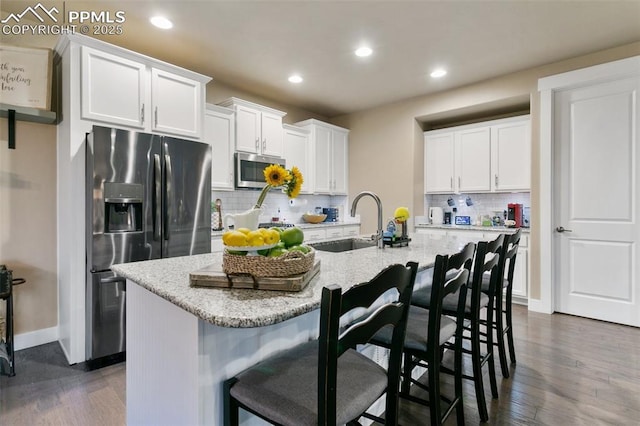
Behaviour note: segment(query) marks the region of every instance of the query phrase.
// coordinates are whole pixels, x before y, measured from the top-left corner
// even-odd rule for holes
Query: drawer
[[[338,227],[334,228],[330,228],[326,230],[326,238],[329,239],[336,238],[340,238],[344,236],[344,231],[342,227]]]
[[[324,229],[312,229],[314,230],[305,229],[304,232],[304,236],[305,242],[321,240],[326,238],[326,233]]]
[[[343,236],[356,236],[360,235],[360,227],[358,226],[346,226],[344,227],[343,228]]]

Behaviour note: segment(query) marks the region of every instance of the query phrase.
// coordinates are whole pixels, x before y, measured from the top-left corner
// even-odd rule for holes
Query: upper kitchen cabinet
[[[470,193],[512,191],[530,191],[530,134],[529,115],[425,132],[425,193],[439,193],[466,192]]]
[[[528,115],[514,118],[491,127],[491,158],[492,190],[497,192],[504,191],[529,191],[531,184],[531,144],[530,117]]]
[[[457,192],[488,192],[491,188],[490,174],[491,146],[491,142],[490,138],[491,132],[489,127],[480,127],[478,128],[466,129],[455,133],[455,145],[454,150],[456,163],[455,167],[457,184]]]
[[[308,130],[286,124],[283,125],[284,139],[284,158],[286,162],[286,166],[289,170],[295,165],[303,174],[304,181],[300,193],[307,194],[313,193],[314,188],[313,157],[310,142],[310,131]]]
[[[212,189],[219,190],[234,190],[234,170],[233,166],[235,131],[234,114],[233,110],[215,105],[207,104],[205,113],[204,124],[204,141],[210,144],[212,148]]]
[[[449,193],[455,191],[454,182],[454,167],[455,163],[454,150],[455,141],[453,132],[436,133],[428,132],[425,135],[425,183],[425,193]]]
[[[202,135],[202,123],[204,115],[204,102],[205,86],[210,78],[105,43],[97,44],[93,41],[79,40],[90,45],[81,45],[81,64],[80,71],[81,91],[80,95],[81,113],[83,119],[116,125],[130,127],[143,131],[200,139]]]
[[[311,150],[314,161],[313,168],[314,194],[347,195],[348,187],[348,130],[340,127],[313,119],[309,119],[295,124],[310,131]]]
[[[229,98],[218,105],[231,108],[235,111],[236,116],[235,120],[236,124],[235,132],[236,134],[235,149],[239,151],[263,155],[283,157],[283,138],[282,117],[287,113],[236,98]]]

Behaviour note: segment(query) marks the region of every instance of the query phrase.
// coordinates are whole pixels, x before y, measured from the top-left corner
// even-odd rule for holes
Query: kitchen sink
[[[376,242],[371,240],[367,240],[359,238],[348,238],[350,239],[345,239],[323,242],[308,244],[315,249],[321,251],[333,252],[335,253],[349,251],[363,248],[372,247],[376,247]]]

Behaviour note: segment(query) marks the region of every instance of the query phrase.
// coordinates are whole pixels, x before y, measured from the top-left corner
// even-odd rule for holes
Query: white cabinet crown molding
[[[68,47],[71,42],[90,47],[124,58],[135,61],[141,62],[150,67],[161,69],[173,73],[178,73],[183,76],[206,84],[212,80],[212,78],[201,74],[148,56],[87,36],[76,34],[67,34],[59,38],[54,48],[54,52],[62,52]]]
[[[309,119],[295,123],[296,126],[305,127],[303,126],[314,125],[320,126],[334,130],[349,133],[350,130],[333,124],[324,122],[316,119]]]
[[[234,97],[231,97],[217,104],[220,106],[227,107],[232,107],[238,105],[250,108],[255,109],[273,114],[277,116],[284,117],[287,113],[276,109]]]

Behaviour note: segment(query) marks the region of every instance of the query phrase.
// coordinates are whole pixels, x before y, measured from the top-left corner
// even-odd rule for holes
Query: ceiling
[[[640,41],[640,0],[624,1],[337,1],[176,1],[56,1],[41,1],[44,6],[57,5],[65,10],[108,11],[124,11],[126,19],[122,26],[123,34],[100,37],[107,41],[199,72],[227,85],[270,99],[331,117],[469,84],[513,72],[633,42]],[[9,12],[18,13],[38,1],[3,1],[0,6],[4,18]],[[148,24],[148,17],[160,13],[173,21],[173,30],[160,30]],[[368,44],[375,51],[369,58],[358,58],[352,52],[362,44]],[[437,80],[429,78],[429,73],[438,66],[446,67],[449,75]],[[295,72],[303,76],[304,82],[296,85],[289,83],[286,77]]]

